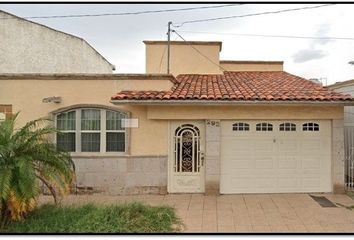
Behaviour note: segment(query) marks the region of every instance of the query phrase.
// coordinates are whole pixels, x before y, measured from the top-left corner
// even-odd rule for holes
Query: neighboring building
[[[344,144],[345,156],[345,164],[346,162],[345,171],[345,176],[346,184],[349,189],[354,190],[354,106],[344,106],[344,138],[345,146]],[[338,82],[327,87],[338,92],[345,94],[349,94],[354,97],[354,80],[347,80],[349,81]]]
[[[71,152],[76,165],[78,186],[113,194],[181,192],[202,193],[284,193],[307,192],[344,192],[343,111],[345,105],[354,105],[354,100],[351,96],[338,93],[305,79],[283,71],[283,62],[245,61],[219,61],[221,42],[172,42],[171,61],[171,75],[162,74],[166,66],[163,53],[167,42],[155,41],[146,41],[147,74],[46,74],[0,74],[0,103],[11,105],[13,112],[21,111],[18,125],[36,118],[48,116],[55,120],[56,126],[66,134],[55,138],[56,143]]]
[[[0,10],[0,73],[112,73],[114,66],[110,63],[89,44],[83,39],[48,27],[16,16]]]

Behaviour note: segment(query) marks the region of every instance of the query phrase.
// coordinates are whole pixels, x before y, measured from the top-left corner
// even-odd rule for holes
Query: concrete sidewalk
[[[333,232],[337,233],[346,232],[354,233],[354,211],[341,207],[322,207],[307,194],[257,194],[206,196],[202,194],[169,194],[167,195],[142,195],[120,196],[92,195],[70,195],[63,200],[63,205],[81,204],[92,202],[100,204],[110,204],[115,203],[137,201],[154,206],[158,206],[167,205],[176,208],[177,214],[181,218],[185,225],[184,232],[228,232],[235,233],[250,232],[267,233],[271,232],[278,233],[284,232],[301,233],[315,233],[324,232],[328,233]],[[316,196],[325,196],[334,203],[338,203],[348,206],[354,205],[354,200],[346,195],[340,194],[312,194]],[[52,201],[51,196],[43,196],[39,199],[41,203]]]

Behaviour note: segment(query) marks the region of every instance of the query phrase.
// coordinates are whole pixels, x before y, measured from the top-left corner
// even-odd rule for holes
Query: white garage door
[[[220,192],[225,194],[230,193],[269,193],[302,192],[331,192],[331,121],[327,120],[289,121],[291,120],[278,121],[256,120],[236,120],[234,121],[221,121],[221,173]]]

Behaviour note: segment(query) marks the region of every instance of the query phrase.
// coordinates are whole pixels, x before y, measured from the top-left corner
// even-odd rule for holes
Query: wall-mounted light
[[[43,98],[42,102],[44,103],[48,103],[52,102],[57,103],[61,103],[62,99],[59,95],[59,97],[54,96],[52,97]]]

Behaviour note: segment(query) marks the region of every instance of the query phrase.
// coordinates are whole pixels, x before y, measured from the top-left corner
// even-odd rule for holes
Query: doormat
[[[336,205],[325,197],[319,196],[315,196],[309,195],[310,197],[323,207],[337,207]]]

